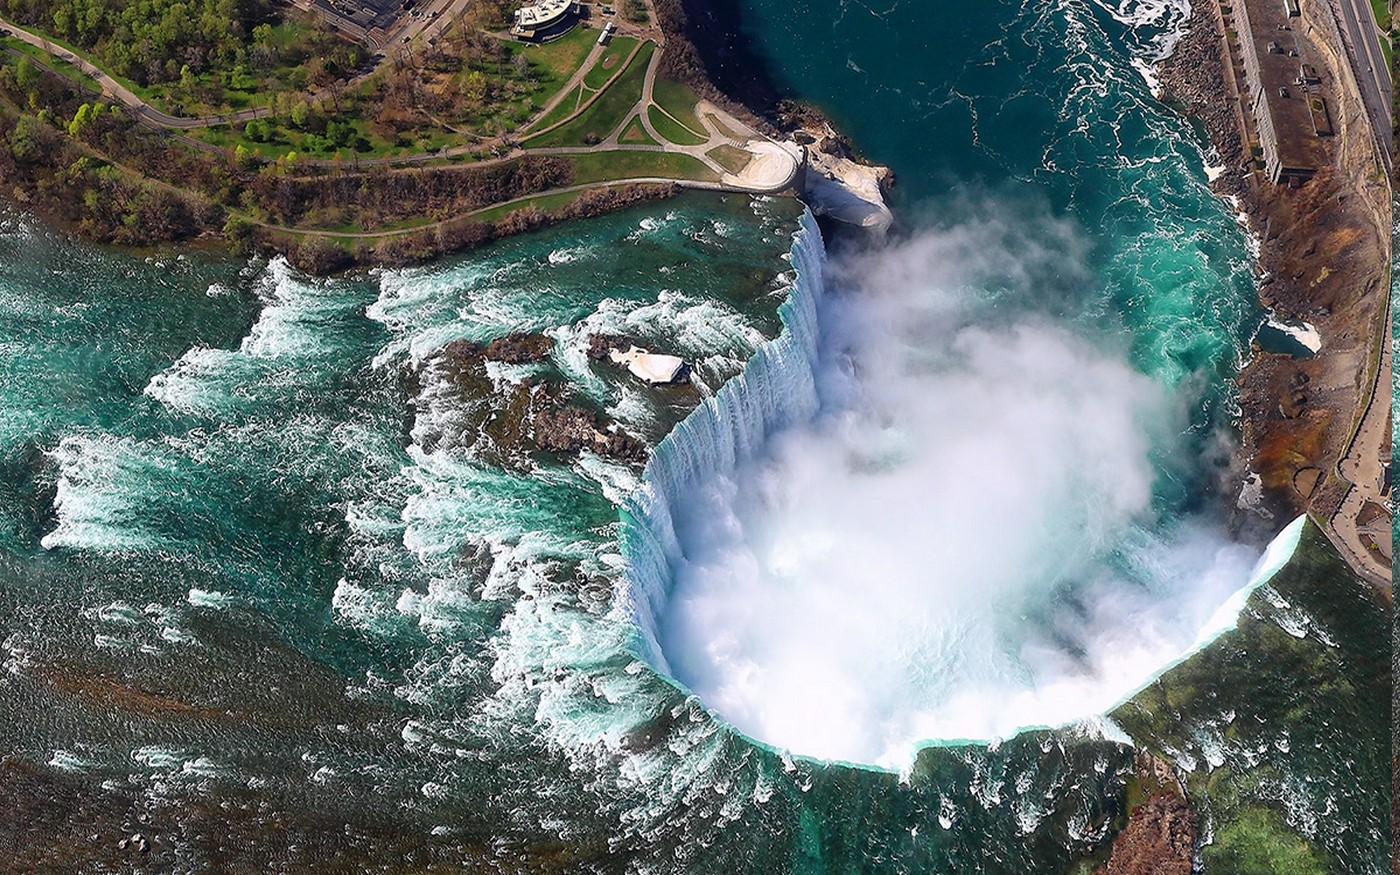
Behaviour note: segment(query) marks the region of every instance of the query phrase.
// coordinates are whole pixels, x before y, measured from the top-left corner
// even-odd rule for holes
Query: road
[[[1344,48],[1361,92],[1361,97],[1373,129],[1374,138],[1388,177],[1392,173],[1391,132],[1390,114],[1392,82],[1389,69],[1379,44],[1379,28],[1368,0],[1330,0],[1342,27]]]

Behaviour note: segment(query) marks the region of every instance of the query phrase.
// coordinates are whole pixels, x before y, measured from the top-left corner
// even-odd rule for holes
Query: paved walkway
[[[1358,519],[1367,503],[1384,506],[1380,493],[1380,484],[1385,460],[1390,456],[1388,442],[1391,412],[1389,391],[1393,365],[1390,332],[1383,329],[1380,345],[1381,349],[1374,384],[1369,388],[1367,405],[1354,438],[1337,467],[1337,474],[1352,485],[1346,494],[1341,506],[1328,522],[1335,533],[1334,542],[1353,568],[1367,580],[1388,593],[1392,586],[1391,563],[1378,559],[1363,542],[1363,535],[1368,533],[1383,543],[1388,542],[1390,532],[1380,533],[1358,524]],[[1383,311],[1386,317],[1383,326],[1389,326],[1393,303],[1388,299]]]

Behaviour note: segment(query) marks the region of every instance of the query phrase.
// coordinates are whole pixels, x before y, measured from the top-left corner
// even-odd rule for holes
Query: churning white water
[[[1209,520],[1176,519],[1154,503],[1154,483],[1172,472],[1184,416],[1172,390],[1134,370],[1122,352],[999,302],[993,288],[1026,290],[1044,276],[1073,273],[1074,243],[996,252],[997,232],[974,227],[929,234],[830,270],[815,225],[806,219],[793,248],[798,279],[784,314],[785,332],[659,446],[624,536],[639,651],[652,665],[682,682],[740,731],[797,754],[898,768],[925,742],[1004,738],[1028,727],[1067,724],[1105,713],[1221,625],[1220,608],[1255,579],[1256,551],[1225,540]]]

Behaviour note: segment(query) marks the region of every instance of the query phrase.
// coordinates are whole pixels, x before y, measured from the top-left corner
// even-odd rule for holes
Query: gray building
[[[1277,183],[1298,184],[1312,176],[1324,160],[1319,137],[1332,134],[1331,121],[1325,99],[1318,91],[1318,80],[1311,67],[1305,64],[1294,27],[1301,24],[1300,3],[1318,0],[1235,0],[1235,20],[1245,68],[1246,101],[1256,128],[1268,178]]]

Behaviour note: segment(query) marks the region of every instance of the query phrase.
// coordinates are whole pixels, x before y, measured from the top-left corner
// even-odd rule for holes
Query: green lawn
[[[542,130],[562,121],[577,111],[582,98],[583,86],[575,87],[557,106],[531,127],[534,130]]]
[[[680,123],[697,133],[703,133],[705,129],[696,115],[695,107],[699,99],[688,86],[675,81],[657,78],[653,86],[653,95],[655,102]]]
[[[602,140],[619,127],[640,99],[646,70],[655,46],[649,42],[638,53],[626,71],[577,117],[558,128],[532,138],[525,143],[529,147],[588,145]]]
[[[574,185],[600,181],[655,177],[659,178],[707,181],[718,181],[718,176],[708,167],[697,159],[689,155],[647,151],[617,150],[578,155],[575,159]]]
[[[680,124],[656,106],[649,106],[648,111],[648,117],[651,124],[658,134],[670,142],[682,145],[700,145],[707,141],[706,137],[699,136]]]
[[[532,208],[547,212],[557,209],[579,198],[585,192],[581,191],[570,191],[537,196],[493,207],[471,214],[473,218],[486,222],[496,222],[515,211]]]
[[[1391,18],[1391,14],[1386,0],[1371,0],[1371,5],[1379,27],[1384,31],[1390,31],[1392,23]]]
[[[601,89],[618,71],[620,65],[630,54],[637,43],[636,39],[629,37],[614,37],[603,54],[585,76],[584,84],[595,91]]]
[[[555,41],[541,44],[524,44],[510,41],[506,44],[525,54],[532,64],[537,65],[557,79],[560,87],[576,72],[596,40],[596,31],[579,26],[573,29],[565,36]]]

